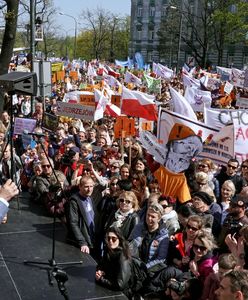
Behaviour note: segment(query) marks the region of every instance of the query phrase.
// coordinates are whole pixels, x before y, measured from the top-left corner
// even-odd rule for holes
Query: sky
[[[91,10],[97,9],[99,7],[111,12],[120,16],[130,15],[131,9],[131,0],[74,0],[54,0],[54,5],[58,10],[56,11],[60,11],[66,14],[74,16],[79,22],[83,21],[79,19],[80,12],[87,8]],[[69,30],[67,35],[73,35],[73,28],[75,28],[75,23],[73,19],[69,17],[62,16],[58,14],[56,18],[56,23],[60,27],[62,31]]]

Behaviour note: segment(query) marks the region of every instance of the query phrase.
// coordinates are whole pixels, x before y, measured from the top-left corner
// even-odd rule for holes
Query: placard
[[[85,120],[89,120],[93,121],[94,119],[94,117],[95,107],[91,106],[86,106],[86,105],[70,103],[62,102],[58,102],[57,105],[57,115],[62,116],[66,116]]]
[[[43,117],[42,126],[45,129],[49,131],[51,131],[55,132],[57,130],[58,126],[58,117],[55,115],[47,113],[44,113]]]
[[[121,104],[121,95],[112,95],[111,98],[111,103],[115,105],[120,108]]]
[[[115,138],[124,138],[128,136],[135,136],[135,124],[134,119],[129,119],[129,118],[125,116],[122,116],[118,117],[116,122],[114,126],[114,130]]]
[[[33,133],[35,128],[36,128],[37,120],[35,119],[19,118],[15,118],[14,127],[14,135],[22,135],[25,129],[28,133]]]
[[[95,99],[94,95],[92,95],[80,94],[80,104],[84,105],[85,106],[91,106],[95,107]]]

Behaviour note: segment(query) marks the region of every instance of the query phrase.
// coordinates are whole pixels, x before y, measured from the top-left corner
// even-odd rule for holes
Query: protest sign
[[[126,116],[119,116],[114,126],[114,130],[115,138],[124,138],[128,136],[135,136],[135,124],[134,119],[131,119]]]
[[[43,117],[42,126],[44,128],[49,131],[51,131],[55,132],[57,130],[58,126],[58,117],[55,115],[47,113],[44,113]]]
[[[14,127],[14,133],[15,135],[19,135],[23,134],[24,130],[28,132],[29,133],[33,133],[36,126],[37,121],[36,119],[20,118],[15,118]]]
[[[245,98],[245,96],[237,96],[236,106],[243,108],[248,108],[248,94]]]
[[[91,106],[95,107],[95,99],[94,94],[90,95],[92,94],[80,94],[79,98],[80,100],[80,104],[84,105],[85,106]]]
[[[224,92],[228,94],[230,94],[231,93],[233,89],[233,85],[229,82],[227,81],[225,84],[224,88]]]
[[[218,133],[218,129],[214,128],[203,123],[199,121],[192,120],[181,115],[177,113],[161,108],[159,116],[158,129],[158,139],[162,141],[163,145],[167,143],[170,132],[175,123],[183,124],[184,125],[192,129],[195,133],[197,135],[201,137],[203,142]]]
[[[219,129],[229,124],[232,124],[236,119],[240,125],[248,125],[248,114],[247,110],[240,109],[236,110],[230,109],[221,109],[205,108],[204,113],[204,119],[206,124],[212,126],[217,129]]]
[[[58,102],[57,104],[58,106],[57,111],[57,115],[62,116],[66,116],[85,120],[89,120],[93,121],[94,119],[94,117],[95,107],[78,104],[61,102]]]
[[[121,102],[121,95],[111,95],[111,103],[115,105],[120,108]]]
[[[245,123],[240,123],[238,119],[234,119],[233,121],[234,125],[234,136],[235,140],[234,147],[234,151],[235,157],[239,160],[240,164],[243,160],[248,159],[248,123],[244,124]]]

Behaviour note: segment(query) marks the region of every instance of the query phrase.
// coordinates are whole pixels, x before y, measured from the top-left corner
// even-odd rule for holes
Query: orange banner
[[[80,95],[80,104],[82,104],[86,106],[94,106],[95,108],[95,99],[94,95]]]
[[[121,100],[121,95],[112,95],[111,98],[111,103],[115,105],[120,108]]]
[[[116,122],[114,126],[114,130],[115,138],[123,138],[129,136],[135,136],[135,124],[134,119],[129,119],[129,118],[125,116],[122,116],[118,117]]]

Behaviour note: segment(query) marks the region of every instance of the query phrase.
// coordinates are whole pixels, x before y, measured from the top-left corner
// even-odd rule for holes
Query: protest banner
[[[236,106],[240,107],[241,108],[248,108],[248,94],[245,98],[245,96],[237,96]]]
[[[248,123],[244,124],[245,123],[240,123],[238,119],[234,119],[233,121],[234,125],[234,136],[235,140],[234,147],[234,153],[235,157],[239,160],[240,164],[243,160],[248,159]]]
[[[248,114],[247,110],[239,109],[234,110],[232,109],[221,109],[205,108],[204,112],[204,116],[205,124],[212,126],[217,129],[219,129],[227,125],[234,123],[234,119],[238,121],[239,125],[248,125]]]
[[[36,119],[20,118],[16,117],[18,118],[15,118],[14,127],[14,135],[19,135],[23,134],[24,130],[28,132],[29,133],[33,133],[36,126],[37,121]]]
[[[126,116],[118,116],[116,122],[114,126],[114,130],[115,138],[124,138],[130,136],[135,136],[135,124],[134,119],[131,119]]]
[[[58,106],[57,111],[57,115],[62,116],[66,116],[80,119],[93,121],[94,119],[94,117],[95,107],[91,106],[88,106],[80,104],[70,103],[62,102],[58,102],[57,104]]]
[[[139,131],[143,131],[141,130],[148,131],[153,131],[154,126],[154,122],[152,121],[148,121],[142,118],[140,118],[139,121]]]
[[[233,157],[234,152],[233,141],[233,136],[229,135],[228,137],[224,136],[221,140],[217,141],[213,141],[214,137],[219,133],[219,129],[207,125],[201,122],[197,121],[193,121],[183,116],[167,110],[165,109],[161,109],[160,114],[158,125],[158,140],[162,141],[164,145],[167,143],[168,137],[172,127],[176,123],[182,124],[187,126],[193,130],[197,135],[201,137],[204,143],[203,151],[196,157],[203,158],[203,157],[212,159],[216,163],[225,165],[230,157]],[[177,133],[180,134],[180,132]]]
[[[70,77],[74,80],[76,80],[74,81],[78,80],[78,72],[76,71],[70,71],[69,76]]]
[[[213,136],[217,133],[218,133],[218,129],[215,128],[207,125],[199,121],[192,120],[177,113],[169,111],[164,108],[161,108],[160,111],[159,116],[158,129],[158,139],[162,141],[163,145],[167,143],[169,134],[171,130],[175,123],[176,123],[182,124],[192,129],[195,133],[197,135],[201,137],[203,142]]]
[[[111,95],[111,103],[115,105],[120,108],[121,104],[121,95]]]
[[[91,106],[95,107],[96,103],[95,102],[95,98],[94,94],[90,95],[92,94],[80,94],[79,99],[80,104],[81,104],[85,106]]]

